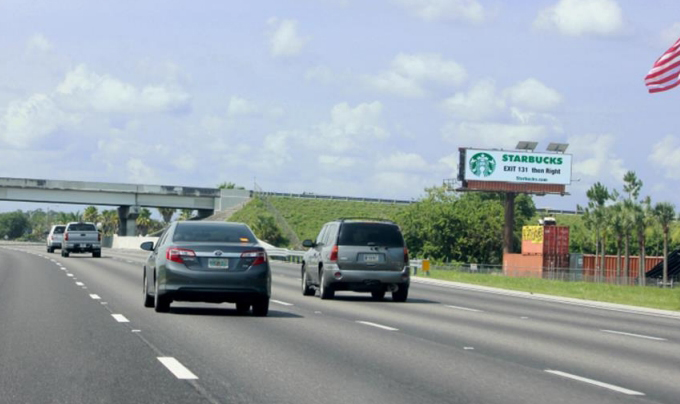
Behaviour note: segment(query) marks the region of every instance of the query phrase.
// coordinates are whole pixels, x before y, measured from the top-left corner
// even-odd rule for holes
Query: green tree
[[[6,237],[10,239],[16,239],[27,233],[30,233],[30,222],[27,215],[20,211],[13,212],[7,213],[0,215],[0,237]]]
[[[236,188],[236,184],[232,182],[223,182],[219,184],[217,188],[220,189],[234,189]]]
[[[663,282],[665,288],[668,281],[668,244],[669,232],[671,223],[675,220],[676,216],[675,206],[672,203],[662,202],[655,205],[653,213],[656,220],[662,229],[663,233],[663,254],[664,258],[663,265]]]
[[[606,248],[606,230],[603,238],[602,233],[603,228],[606,228],[605,224],[607,219],[606,202],[612,198],[612,194],[609,192],[608,188],[599,182],[597,182],[587,191],[586,195],[589,200],[588,207],[594,216],[593,221],[596,237],[596,246],[599,246],[602,253],[602,259],[600,263],[598,276],[602,276],[604,272],[604,268]],[[596,249],[596,258],[598,250]]]
[[[87,222],[90,222],[95,223],[98,221],[99,215],[98,209],[94,206],[88,206],[85,210],[83,214],[83,220]]]
[[[165,208],[161,207],[163,208],[158,208],[158,210],[162,217],[165,223],[165,224],[169,224],[172,220],[173,215],[175,214],[176,210],[175,208]]]
[[[276,246],[283,246],[287,244],[288,240],[283,235],[273,216],[269,215],[259,215],[256,220],[253,226],[253,230],[258,238]]]

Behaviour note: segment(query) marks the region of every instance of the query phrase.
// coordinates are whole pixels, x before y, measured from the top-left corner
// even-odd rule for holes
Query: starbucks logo
[[[473,174],[479,177],[487,177],[491,175],[495,170],[496,166],[496,162],[490,154],[486,153],[476,153],[470,160],[470,168]]]

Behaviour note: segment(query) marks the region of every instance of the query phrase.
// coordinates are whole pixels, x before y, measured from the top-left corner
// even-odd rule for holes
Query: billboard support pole
[[[510,192],[505,192],[504,209],[504,228],[503,251],[504,254],[509,254],[513,253],[513,245],[515,217],[515,200],[518,193]]]

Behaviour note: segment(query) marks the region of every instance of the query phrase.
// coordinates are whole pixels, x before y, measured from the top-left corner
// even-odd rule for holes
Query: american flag
[[[680,84],[680,38],[674,45],[663,54],[655,63],[645,78],[645,83],[648,89],[649,93],[656,93],[672,89]]]

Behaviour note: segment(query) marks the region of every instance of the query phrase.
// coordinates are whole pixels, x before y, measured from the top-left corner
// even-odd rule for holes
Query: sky
[[[569,196],[537,197],[536,206],[567,210],[586,203],[585,191],[596,181],[621,190],[623,173],[633,169],[644,182],[641,194],[680,205],[680,131],[676,111],[680,88],[654,95],[647,93],[643,79],[656,59],[680,37],[680,3],[676,0],[561,0],[511,1],[461,0],[295,0],[225,1],[122,0],[114,2],[0,0],[0,176],[9,177],[215,187],[224,181],[271,191],[405,199],[420,199],[427,188],[457,176],[458,147],[513,149],[520,140],[539,141],[538,152],[550,142],[568,143],[574,161]],[[15,206],[4,202],[0,210]]]

